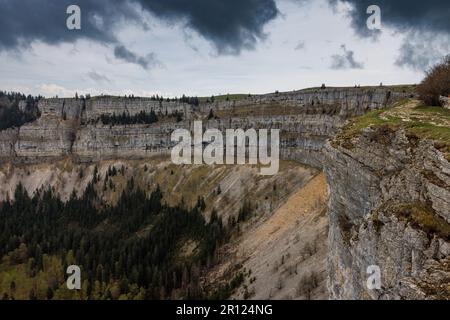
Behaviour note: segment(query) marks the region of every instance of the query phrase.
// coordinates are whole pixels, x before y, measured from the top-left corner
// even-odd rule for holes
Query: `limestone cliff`
[[[330,297],[336,299],[448,299],[450,294],[450,164],[446,152],[442,152],[442,145],[417,134],[413,125],[407,122],[398,124],[392,118],[382,124],[367,127],[358,132],[343,133],[326,146],[327,158],[325,168],[330,189],[329,214],[330,221],[328,267]],[[367,269],[371,264],[381,268],[381,290],[369,290],[366,284],[368,278]],[[450,128],[435,126],[439,133]]]
[[[86,100],[78,99],[49,99],[39,101],[41,117],[35,122],[0,132],[0,161],[15,166],[24,163],[40,164],[68,158],[82,166],[84,162],[135,161],[168,154],[173,144],[169,138],[175,128],[193,128],[193,120],[203,120],[205,127],[223,130],[230,128],[281,129],[281,159],[293,160],[322,169],[326,173],[329,192],[328,287],[330,297],[336,299],[397,299],[450,298],[450,182],[449,145],[450,115],[439,109],[421,108],[414,104],[400,104],[408,107],[398,108],[398,103],[410,97],[410,93],[402,89],[380,88],[344,88],[310,89],[292,92],[252,96],[237,100],[202,101],[196,106],[174,101],[157,101],[141,98],[98,97]],[[147,125],[104,125],[101,120],[102,115],[136,115],[143,111],[155,111],[160,121]],[[381,290],[369,290],[366,285],[367,269],[371,265],[380,266],[382,286]],[[14,173],[1,175],[3,185],[9,190],[1,190],[3,197],[11,193],[18,178]],[[48,180],[63,188],[69,178],[48,172]],[[36,190],[44,182],[33,178],[33,174],[24,173],[19,177],[28,176]],[[261,267],[260,273],[268,272],[255,257],[250,264]],[[368,114],[368,117],[348,124],[349,119]],[[271,246],[260,250],[271,257]],[[229,181],[235,181],[240,173],[230,174]],[[71,177],[75,180],[78,172],[71,170]],[[189,175],[189,169],[184,171],[183,180]],[[286,240],[292,235],[289,230],[285,232]],[[288,211],[281,210],[279,214],[283,218]],[[174,118],[174,114],[182,114],[181,119]],[[257,297],[264,297],[263,293],[257,292]],[[212,109],[214,117],[207,116]],[[224,179],[219,173],[216,180]],[[80,181],[77,188],[84,188]],[[174,189],[178,184],[178,180],[174,181]],[[270,199],[266,194],[261,199]]]
[[[18,128],[0,132],[0,160],[18,162],[38,162],[69,155],[82,161],[94,161],[113,158],[144,158],[159,154],[168,154],[173,144],[170,140],[170,133],[177,128],[192,128],[194,119],[203,119],[206,127],[214,127],[224,130],[228,128],[281,128],[281,154],[284,159],[295,160],[318,167],[322,167],[323,159],[322,148],[326,140],[336,134],[348,118],[363,114],[367,111],[391,105],[409,94],[382,87],[383,88],[346,88],[312,89],[292,92],[252,96],[235,101],[202,102],[198,107],[184,103],[172,101],[156,101],[144,98],[98,97],[85,100],[79,99],[44,99],[39,102],[41,117],[36,121]],[[142,111],[148,112],[152,110],[161,118],[160,122],[149,125],[103,125],[100,119],[102,115],[135,115]],[[206,117],[211,109],[219,116],[207,121]],[[169,115],[182,114],[182,121],[177,121]]]

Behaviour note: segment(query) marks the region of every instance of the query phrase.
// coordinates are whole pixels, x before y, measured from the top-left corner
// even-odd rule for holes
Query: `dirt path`
[[[444,117],[437,113],[424,112],[423,110],[417,109],[422,103],[418,100],[408,100],[407,102],[391,109],[381,114],[380,118],[387,120],[391,117],[398,118],[405,122],[419,121],[429,123],[441,127],[450,127],[450,120],[448,117]]]

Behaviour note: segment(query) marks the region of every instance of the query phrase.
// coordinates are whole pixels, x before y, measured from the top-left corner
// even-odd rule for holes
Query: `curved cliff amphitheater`
[[[213,103],[202,103],[197,107],[181,102],[154,101],[148,98],[97,97],[86,100],[78,99],[46,99],[39,102],[40,117],[36,122],[1,133],[0,147],[2,158],[13,159],[18,162],[37,162],[47,158],[63,157],[69,155],[77,158],[81,161],[90,161],[118,157],[144,158],[157,154],[168,154],[173,144],[170,140],[170,135],[175,128],[192,128],[193,119],[206,119],[210,110],[214,112],[215,118],[203,123],[208,127],[222,129],[231,128],[280,129],[282,157],[321,167],[324,160],[322,149],[327,139],[335,135],[349,118],[363,114],[371,110],[387,107],[405,97],[405,93],[392,91],[382,88],[368,89],[346,88],[315,89],[284,93],[246,97],[238,100],[220,101]],[[102,115],[113,116],[130,115],[153,111],[163,119],[154,125],[102,125],[101,119]],[[177,122],[175,117],[170,116],[178,113],[182,114],[182,121]]]
[[[449,126],[446,113],[437,119],[421,118],[433,114],[434,110],[421,110],[408,87],[366,87],[313,89],[290,92],[217,99],[214,103],[201,99],[198,106],[174,101],[156,101],[145,98],[98,97],[87,99],[46,99],[39,102],[40,118],[33,123],[0,132],[0,148],[2,200],[11,195],[16,184],[21,181],[31,193],[48,183],[67,196],[74,190],[80,190],[88,184],[77,178],[76,167],[91,173],[94,164],[99,166],[101,172],[112,165],[135,167],[130,175],[143,175],[142,166],[154,166],[153,179],[142,183],[160,182],[170,191],[182,189],[184,200],[206,194],[219,184],[224,196],[215,202],[225,216],[239,209],[236,203],[244,200],[239,194],[251,193],[260,204],[261,220],[252,227],[254,232],[245,236],[231,254],[239,257],[249,251],[244,264],[259,274],[251,298],[326,298],[349,299],[450,298],[450,170],[448,145],[445,141]],[[193,120],[202,120],[206,128],[280,129],[280,152],[284,165],[278,177],[260,179],[252,172],[239,168],[231,169],[191,167],[176,168],[166,158],[174,144],[169,137],[175,128],[193,128]],[[324,273],[309,292],[287,284],[283,274],[298,275],[298,265],[312,271],[318,264],[325,265]],[[104,124],[102,120],[121,116],[132,117],[153,111],[159,120],[150,124]],[[371,290],[366,286],[367,266],[380,266],[382,278],[382,289]],[[261,277],[273,277],[274,284],[268,288]],[[288,250],[286,255],[272,257],[274,251]],[[287,243],[286,248],[279,248],[281,238]],[[305,198],[318,203],[305,205]],[[182,200],[173,193],[171,201]],[[313,217],[306,214],[315,210],[318,215]],[[305,287],[311,279],[301,278]],[[105,194],[110,200],[114,201],[114,194]],[[328,202],[328,208],[319,209],[324,202]],[[282,222],[291,224],[288,231]],[[293,166],[293,161],[306,166]]]

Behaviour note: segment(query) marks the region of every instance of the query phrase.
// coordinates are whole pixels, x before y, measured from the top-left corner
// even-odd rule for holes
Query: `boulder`
[[[448,97],[440,96],[440,100],[442,104],[443,107],[447,109],[450,109],[450,97]]]

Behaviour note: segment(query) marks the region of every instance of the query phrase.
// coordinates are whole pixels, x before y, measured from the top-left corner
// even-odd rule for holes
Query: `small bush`
[[[284,287],[284,282],[282,278],[280,277],[277,282],[276,285],[276,289],[279,290],[283,289]]]
[[[450,93],[450,54],[442,60],[442,62],[436,65],[429,70],[425,78],[417,88],[417,93],[419,94],[419,98],[426,104],[431,106],[440,105],[439,96],[443,96],[447,97]]]
[[[298,297],[299,296],[304,296],[306,300],[311,300],[313,292],[316,288],[318,288],[320,282],[320,278],[316,271],[314,271],[309,274],[303,276],[300,280],[298,284],[296,292]]]
[[[317,237],[311,242],[307,242],[304,247],[302,251],[302,255],[305,257],[310,257],[316,254],[318,250],[318,239]]]

